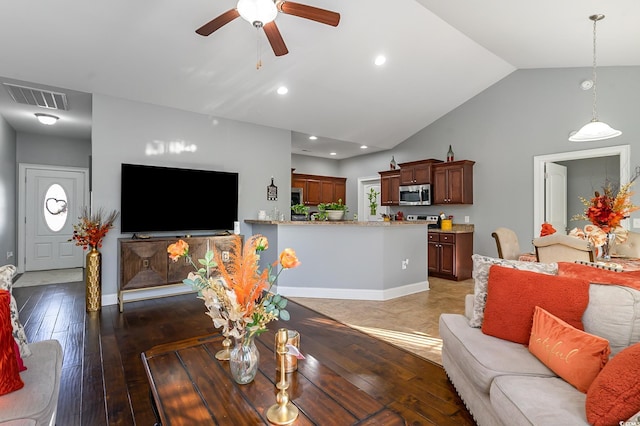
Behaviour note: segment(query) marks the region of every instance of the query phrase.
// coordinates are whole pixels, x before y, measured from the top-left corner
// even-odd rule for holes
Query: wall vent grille
[[[66,94],[62,93],[33,88],[7,83],[3,83],[13,100],[18,103],[41,107],[56,110],[68,110],[69,108]]]

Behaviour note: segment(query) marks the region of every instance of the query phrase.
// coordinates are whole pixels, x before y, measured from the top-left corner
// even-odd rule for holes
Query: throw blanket
[[[566,262],[558,262],[558,275],[586,279],[591,283],[610,285],[619,285],[629,287],[640,291],[640,271],[630,271],[616,272],[578,263]]]

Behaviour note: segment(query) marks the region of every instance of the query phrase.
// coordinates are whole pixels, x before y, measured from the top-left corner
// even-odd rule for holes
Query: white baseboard
[[[181,284],[173,286],[166,286],[154,288],[137,290],[123,293],[124,303],[132,301],[143,300],[161,297],[171,296],[189,293],[196,293],[192,288],[186,285]],[[102,306],[113,305],[118,304],[118,294],[102,294]]]
[[[286,287],[277,286],[277,292],[282,295],[288,297],[298,297],[321,298],[337,299],[360,300],[368,300],[383,301],[421,292],[430,289],[428,280],[422,282],[410,284],[400,287],[383,290],[360,289],[326,288]]]

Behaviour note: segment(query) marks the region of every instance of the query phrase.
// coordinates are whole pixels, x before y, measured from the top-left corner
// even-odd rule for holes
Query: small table
[[[228,361],[218,361],[214,355],[222,346],[223,336],[216,334],[157,346],[141,354],[159,420],[163,426],[176,425],[246,425],[269,424],[265,412],[277,401],[275,384],[279,379],[274,352],[273,335],[264,335],[255,341],[260,353],[259,371],[254,381],[246,385],[237,385],[230,375]],[[405,421],[399,414],[389,409],[372,397],[321,363],[310,354],[305,353],[306,360],[298,363],[298,371],[288,374],[290,400],[299,408],[299,416],[294,425],[328,424],[351,425],[404,425]]]

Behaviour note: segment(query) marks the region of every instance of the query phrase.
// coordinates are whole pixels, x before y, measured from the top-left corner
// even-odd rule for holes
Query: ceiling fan
[[[249,22],[256,28],[262,28],[276,56],[281,56],[287,54],[288,50],[276,24],[275,19],[278,12],[296,16],[336,27],[340,20],[340,14],[335,12],[303,4],[282,0],[239,0],[236,7],[225,12],[197,29],[196,33],[203,36],[208,36],[223,26],[235,19],[241,17]]]

